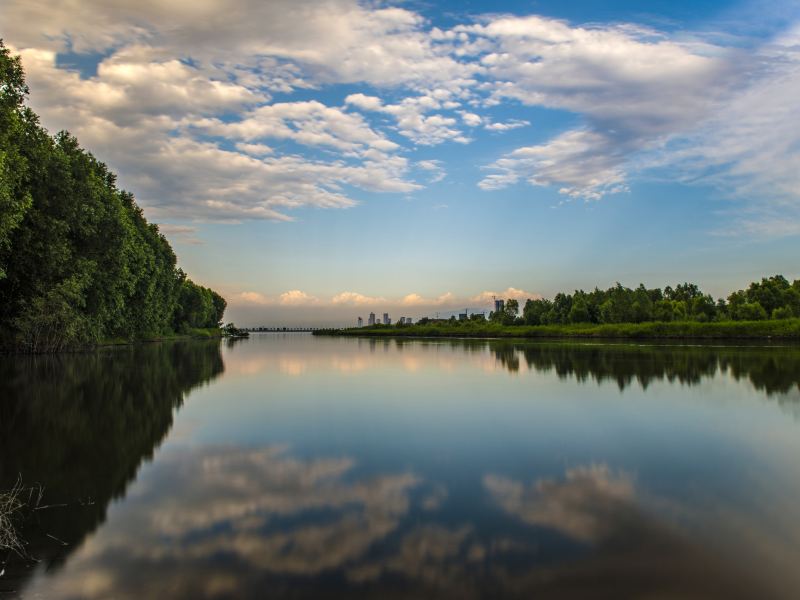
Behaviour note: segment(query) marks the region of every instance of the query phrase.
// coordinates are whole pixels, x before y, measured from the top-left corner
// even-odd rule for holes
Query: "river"
[[[49,598],[587,598],[800,598],[800,346],[730,346],[319,338],[306,334],[256,334],[245,340],[151,344],[56,356],[4,357],[0,369],[0,491],[23,485],[28,505],[13,522],[25,553],[0,552],[0,597]]]

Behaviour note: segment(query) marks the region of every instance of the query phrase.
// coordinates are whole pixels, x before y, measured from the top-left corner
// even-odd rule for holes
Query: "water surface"
[[[44,487],[43,500],[18,529],[28,545],[26,557],[7,556],[0,594],[36,598],[104,598],[373,597],[377,598],[598,597],[797,598],[800,590],[800,348],[790,347],[361,340],[263,333],[241,341],[156,344],[75,355],[6,358],[0,367],[0,485],[7,490],[17,479]]]

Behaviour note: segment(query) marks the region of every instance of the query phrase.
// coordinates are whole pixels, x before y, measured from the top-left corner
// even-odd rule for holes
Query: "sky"
[[[491,308],[492,296],[521,299],[615,284],[661,286],[692,280],[717,298],[769,274],[800,275],[800,3],[788,1],[533,1],[371,2],[352,0],[137,0],[0,0],[0,37],[22,59],[30,89],[29,103],[52,133],[65,128],[118,175],[118,186],[134,193],[145,214],[169,239],[190,278],[220,292],[229,302],[226,318],[242,326],[347,325],[371,312],[413,317]]]

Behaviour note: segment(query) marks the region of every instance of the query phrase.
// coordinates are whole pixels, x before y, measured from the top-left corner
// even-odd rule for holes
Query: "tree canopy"
[[[65,131],[52,136],[40,125],[37,115],[23,104],[28,91],[21,63],[0,41],[0,340],[4,345],[31,351],[49,351],[110,338],[134,339],[190,329],[220,326],[226,301],[213,290],[196,285],[176,266],[176,255],[155,224],[148,223],[132,194],[116,188],[116,176]]]

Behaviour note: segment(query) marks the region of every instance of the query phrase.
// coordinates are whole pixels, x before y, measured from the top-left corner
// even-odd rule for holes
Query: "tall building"
[[[500,313],[504,312],[504,300],[500,299],[495,299],[494,304],[495,307],[494,310],[495,313]]]
[[[370,312],[368,319],[368,325],[370,326],[375,325],[376,321],[375,314],[374,312]]]
[[[359,316],[357,319],[357,325],[358,327],[362,327],[363,325],[363,321],[362,317]]]
[[[383,316],[383,324],[385,325],[389,325],[391,321],[388,313],[384,313]]]
[[[413,319],[410,317],[405,317],[405,323],[406,325],[410,325],[413,323]]]
[[[464,313],[459,313],[458,317],[459,321],[466,321],[468,318],[468,309],[465,309]]]

